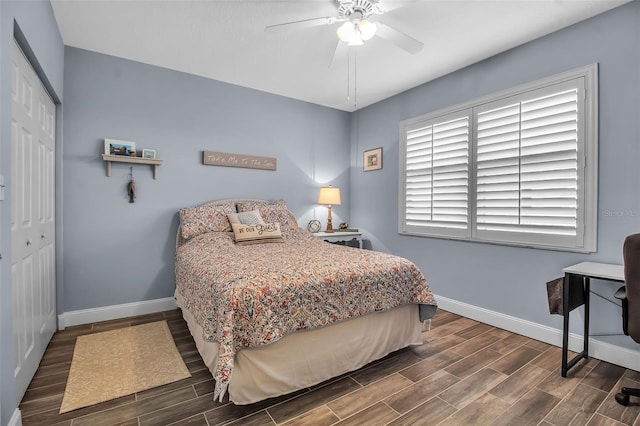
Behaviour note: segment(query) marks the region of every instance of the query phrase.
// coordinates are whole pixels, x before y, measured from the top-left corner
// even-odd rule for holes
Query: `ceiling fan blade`
[[[301,20],[266,26],[264,31],[270,31],[284,29],[288,29],[305,28],[324,25],[328,25],[332,24],[336,22],[336,17],[319,17],[317,18],[313,18]]]
[[[383,14],[390,11],[410,5],[418,2],[420,0],[388,0],[386,1],[382,0],[375,4],[373,10],[375,14]]]
[[[415,54],[419,52],[423,49],[424,45],[423,43],[404,33],[394,28],[380,22],[375,23],[378,27],[375,35],[396,45],[411,54]]]
[[[348,48],[347,44],[339,40],[338,40],[337,44],[330,61],[328,67],[329,68],[331,67],[337,57],[338,57]]]

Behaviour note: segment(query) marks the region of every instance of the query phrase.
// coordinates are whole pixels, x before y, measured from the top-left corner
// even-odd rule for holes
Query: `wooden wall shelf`
[[[153,178],[156,179],[157,177],[157,167],[162,164],[162,160],[158,159],[151,159],[139,157],[117,156],[102,154],[102,158],[107,164],[107,176],[110,177],[111,175],[111,162],[131,163],[140,164],[145,164],[153,166]]]

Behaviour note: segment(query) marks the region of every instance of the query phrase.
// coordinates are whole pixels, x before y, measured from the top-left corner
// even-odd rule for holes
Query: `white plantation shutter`
[[[585,252],[595,251],[597,225],[597,67],[593,65],[442,111],[405,121],[400,125],[400,233],[451,238]]]
[[[469,167],[470,111],[460,114],[452,115],[427,122],[419,122],[408,128],[405,134],[406,170],[404,194],[404,220],[407,229],[418,229],[428,227],[462,230],[457,234],[466,235],[469,228]]]
[[[577,236],[578,194],[578,88],[572,88],[544,96],[477,113],[477,230],[490,230],[554,234]]]

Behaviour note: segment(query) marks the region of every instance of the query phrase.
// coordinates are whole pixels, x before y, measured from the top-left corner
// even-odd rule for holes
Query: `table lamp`
[[[334,232],[332,225],[332,205],[340,205],[341,203],[340,192],[339,188],[330,186],[326,187],[321,187],[320,192],[318,198],[317,204],[328,205],[327,227],[325,232],[330,233]]]

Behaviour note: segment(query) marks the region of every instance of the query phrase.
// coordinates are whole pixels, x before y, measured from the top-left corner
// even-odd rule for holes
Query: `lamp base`
[[[325,232],[328,233],[333,233],[334,231],[332,225],[332,214],[331,205],[328,206],[327,226]]]

